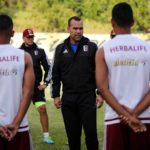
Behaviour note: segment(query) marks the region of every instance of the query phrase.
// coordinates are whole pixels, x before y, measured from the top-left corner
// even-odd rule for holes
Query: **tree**
[[[150,19],[150,8],[149,1],[147,0],[134,1],[130,0],[131,5],[133,5],[133,7],[135,18],[135,25],[134,30],[137,31],[142,32],[140,31],[148,32],[148,31],[150,27],[150,23],[149,25]]]
[[[15,25],[16,30],[19,31],[27,27],[32,27],[39,31],[43,31],[62,32],[66,30],[67,20],[70,16],[77,15],[81,17],[89,23],[89,24],[88,28],[91,29],[92,22],[97,29],[103,27],[110,25],[111,15],[111,11],[113,7],[116,3],[120,2],[120,0],[36,0],[30,1],[32,0],[0,0],[0,13],[5,13],[13,17]],[[135,18],[135,24],[133,28],[134,32],[146,32],[150,31],[150,0],[124,0],[124,1],[129,3],[132,7],[134,12]],[[111,30],[109,26],[107,30]]]

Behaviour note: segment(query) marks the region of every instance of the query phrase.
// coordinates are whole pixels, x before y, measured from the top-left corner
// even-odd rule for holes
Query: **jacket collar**
[[[33,50],[37,49],[37,45],[34,43],[32,43],[34,44],[29,47],[26,46],[25,43],[23,43],[20,48],[26,50]]]

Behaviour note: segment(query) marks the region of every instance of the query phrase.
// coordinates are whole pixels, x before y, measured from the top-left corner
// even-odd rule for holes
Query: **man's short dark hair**
[[[114,20],[117,24],[119,26],[124,27],[128,27],[132,25],[134,21],[132,8],[131,7],[128,3],[124,2],[120,3],[119,3],[114,6],[112,10],[112,20]]]
[[[13,27],[13,22],[11,18],[12,17],[8,17],[10,16],[4,14],[0,14],[0,34],[4,33],[5,31],[5,33],[8,32],[12,31]]]
[[[81,18],[77,16],[74,16],[68,19],[68,28],[71,24],[71,22],[72,20],[81,21]]]

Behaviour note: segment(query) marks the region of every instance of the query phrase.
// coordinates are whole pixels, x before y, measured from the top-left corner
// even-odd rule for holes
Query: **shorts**
[[[32,144],[30,136],[28,131],[23,131],[25,132],[18,132],[12,141],[8,141],[1,137],[0,138],[0,150],[32,150]]]
[[[150,124],[145,124],[147,128],[147,131],[145,132],[137,133],[133,132],[131,128],[129,126],[122,123],[118,123],[118,124],[107,125],[105,126],[104,137],[103,150],[150,150]]]
[[[32,98],[33,104],[35,104],[37,102],[46,102],[45,97],[45,90],[39,90],[38,87],[34,87],[34,90]]]

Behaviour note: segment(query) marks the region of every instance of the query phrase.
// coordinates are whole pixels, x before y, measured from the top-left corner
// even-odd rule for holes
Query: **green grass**
[[[54,140],[55,142],[55,144],[51,145],[43,144],[42,141],[42,132],[40,123],[39,119],[39,115],[36,109],[33,104],[31,104],[28,112],[29,116],[29,120],[30,130],[32,137],[33,142],[34,150],[69,150],[68,145],[66,145],[67,139],[63,121],[60,109],[57,109],[54,107],[52,99],[50,98],[49,91],[49,86],[46,91],[47,107],[48,114],[49,118],[49,122],[50,134]],[[102,150],[102,145],[103,127],[103,108],[99,108],[97,112],[97,126],[98,132],[99,148],[100,146],[99,150]],[[83,132],[82,139],[82,150],[86,150],[86,148],[84,138],[84,134]]]

